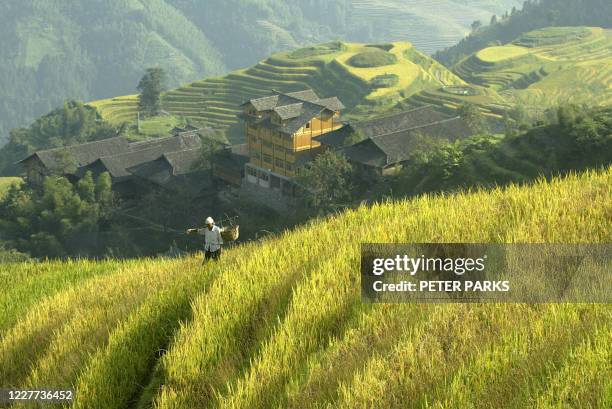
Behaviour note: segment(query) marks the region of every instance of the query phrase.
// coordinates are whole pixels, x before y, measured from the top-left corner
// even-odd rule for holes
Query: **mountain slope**
[[[587,103],[597,105],[609,105],[612,101],[612,31],[599,28],[575,27],[557,27],[537,30],[525,34],[505,45],[485,48],[463,60],[453,67],[453,71],[467,81],[495,90],[508,100],[522,105],[544,107],[565,103]]]
[[[142,75],[144,67],[160,65],[168,72],[171,83],[176,84],[199,76],[221,74],[226,68],[220,54],[200,30],[174,8],[162,0],[154,0],[145,2],[127,0],[61,2],[11,1],[0,4],[0,36],[4,39],[0,48],[0,88],[3,92],[0,107],[0,130],[3,138],[7,136],[8,129],[32,120],[68,98],[105,97],[124,93],[128,89],[133,89]]]
[[[488,25],[472,33],[455,45],[444,50],[437,52],[434,56],[437,60],[449,67],[453,65],[470,54],[494,44],[501,45],[512,41],[524,33],[549,26],[593,26],[607,28],[612,28],[612,3],[607,0],[528,0],[524,2],[521,10],[515,9],[509,14],[505,14]],[[484,19],[482,23],[488,23]]]
[[[453,407],[498,407],[500,400],[512,407],[586,406],[601,409],[609,403],[611,312],[605,305],[573,304],[490,304],[474,305],[362,304],[359,295],[359,243],[363,241],[392,242],[611,242],[612,169],[527,186],[440,197],[427,197],[360,208],[259,243],[252,243],[227,250],[221,262],[201,267],[199,257],[182,260],[76,261],[0,266],[0,363],[0,385],[27,387],[44,383],[76,388],[75,408],[103,408],[148,407],[152,400],[156,408],[224,407],[241,408],[290,407],[362,408],[419,407],[430,401]]]
[[[430,1],[404,2],[388,0],[363,1],[353,0],[209,0],[205,2],[194,0],[128,0],[52,2],[33,0],[8,0],[0,3],[0,87],[2,94],[0,101],[0,145],[8,137],[9,129],[25,125],[68,99],[89,100],[133,93],[136,85],[145,68],[160,65],[169,72],[169,85],[174,86],[203,77],[223,74],[231,70],[248,66],[275,52],[337,39],[352,41],[375,42],[413,39],[419,48],[429,52],[442,45],[449,45],[463,36],[468,29],[470,19],[485,18],[517,4],[517,0],[438,0],[432,5]]]
[[[321,97],[338,96],[347,107],[348,117],[357,115],[363,117],[384,111],[401,99],[423,89],[436,89],[446,85],[462,85],[462,81],[448,70],[412,47],[410,43],[401,42],[378,45],[368,45],[349,43],[333,42],[283,53],[279,53],[249,68],[232,72],[226,76],[198,81],[168,92],[163,97],[163,107],[171,114],[223,130],[227,130],[230,140],[239,142],[244,135],[237,116],[241,103],[249,99],[268,94],[274,89],[287,92],[312,87]],[[105,118],[112,122],[133,121],[136,115],[137,99],[135,95],[91,102]],[[388,62],[375,60],[367,62],[365,67],[354,66],[353,57],[373,56],[377,58],[391,58]]]

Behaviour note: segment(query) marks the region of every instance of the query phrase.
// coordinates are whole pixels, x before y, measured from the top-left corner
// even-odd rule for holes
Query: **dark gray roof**
[[[109,172],[115,181],[131,176],[131,173],[127,169],[132,166],[153,160],[159,157],[163,154],[163,150],[158,147],[147,149],[143,149],[118,155],[102,157],[90,164],[80,168],[77,174],[84,174],[87,170],[102,169]]]
[[[154,160],[142,163],[128,168],[129,172],[134,175],[158,184],[163,185],[167,183],[172,177],[172,166],[164,156],[161,156]]]
[[[278,92],[273,95],[249,100],[242,105],[250,103],[259,111],[274,111],[282,120],[287,122],[281,126],[274,125],[266,118],[254,119],[249,117],[249,121],[264,122],[269,126],[275,127],[281,131],[288,134],[292,134],[324,110],[328,110],[331,112],[336,112],[344,108],[342,102],[336,97],[321,99],[310,89],[302,91],[283,94]]]
[[[246,163],[249,161],[248,153],[243,150],[242,146],[247,147],[246,143],[241,145],[235,145],[230,149],[225,150],[221,152],[214,158],[215,166],[220,166],[229,169],[234,169],[237,171],[241,171]]]
[[[314,139],[326,145],[330,146],[334,148],[340,148],[346,146],[346,139],[352,136],[356,131],[351,124],[345,124],[343,127],[316,137]]]
[[[17,163],[23,163],[37,156],[44,166],[51,170],[55,170],[64,165],[64,161],[68,159],[76,167],[84,166],[96,160],[101,156],[113,155],[125,152],[129,150],[129,144],[126,138],[122,137],[115,137],[76,145],[37,151]]]
[[[201,149],[197,149],[192,149],[176,152],[166,153],[156,159],[138,164],[127,169],[127,171],[134,175],[163,186],[168,186],[177,183],[177,178],[184,177],[193,171],[200,161],[202,157]]]
[[[282,93],[274,91],[273,95],[253,99],[249,100],[242,104],[243,105],[250,103],[259,111],[265,111],[274,109],[275,107],[305,101],[313,102],[320,99],[312,89],[307,89],[302,91],[287,93]]]
[[[436,122],[432,124],[425,125],[407,130],[377,136],[369,138],[354,145],[343,149],[342,151],[349,160],[372,166],[381,167],[395,164],[409,159],[410,154],[419,142],[418,134],[435,140],[439,140],[443,139],[453,141],[471,136],[473,132],[464,120],[458,117],[455,117]]]
[[[387,166],[387,156],[381,148],[370,139],[367,139],[361,142],[343,149],[341,151],[349,161],[360,163],[370,166],[381,168]]]
[[[190,149],[174,152],[166,153],[163,155],[168,162],[172,168],[172,172],[175,176],[189,173],[194,170],[194,169],[201,160],[202,156],[202,151],[198,148],[194,149]]]
[[[323,111],[327,109],[320,105],[308,102],[301,103],[301,109],[299,115],[290,119],[283,125],[277,128],[282,132],[288,134],[292,134],[294,133]]]
[[[310,89],[301,91],[288,93],[275,92],[273,95],[252,99],[242,104],[243,105],[250,103],[259,111],[265,111],[274,110],[278,107],[283,107],[304,102],[308,102],[322,106],[334,111],[338,111],[345,108],[342,102],[336,97],[332,97],[320,99],[314,91]]]
[[[319,101],[313,101],[320,105],[322,105],[329,109],[333,111],[339,111],[345,108],[344,104],[336,97],[335,96],[333,97],[322,99],[317,100]]]
[[[440,121],[451,117],[438,111],[431,105],[425,106],[391,115],[358,122],[352,124],[354,128],[358,130],[366,137],[371,137],[410,129]]]
[[[200,139],[197,135],[185,134],[179,134],[181,135],[162,138],[158,138],[141,142],[131,143],[126,151],[120,154],[101,157],[92,163],[81,167],[77,174],[84,174],[87,170],[98,171],[105,169],[116,180],[121,180],[130,177],[132,174],[129,169],[140,164],[158,159],[160,156],[185,151],[195,151],[199,152],[201,145]],[[178,163],[183,164],[179,154],[175,159]]]
[[[186,133],[188,134],[180,134],[173,136],[149,139],[144,141],[134,142],[129,144],[129,151],[134,151],[155,148],[160,149],[161,153],[168,152],[172,152],[185,149],[199,148],[201,145],[201,140],[198,134]]]
[[[303,102],[293,104],[275,107],[274,110],[279,116],[283,120],[296,117],[300,115],[303,107]]]

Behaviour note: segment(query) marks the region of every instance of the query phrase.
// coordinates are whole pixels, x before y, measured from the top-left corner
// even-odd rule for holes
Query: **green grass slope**
[[[496,46],[483,49],[462,60],[452,69],[455,73],[467,81],[497,92],[511,102],[536,107],[545,107],[569,102],[608,105],[612,102],[612,31],[599,28],[577,27],[551,27],[530,32],[521,36],[511,43],[503,46]]]
[[[287,92],[303,89],[307,87],[313,88],[321,97],[336,95],[346,104],[348,118],[352,115],[362,117],[383,112],[400,100],[424,89],[435,89],[445,86],[462,85],[463,81],[439,64],[413,48],[410,43],[401,42],[379,45],[373,45],[333,42],[273,55],[267,59],[249,68],[235,71],[223,77],[210,78],[192,83],[170,91],[163,95],[163,108],[173,115],[204,125],[227,131],[230,140],[237,141],[243,136],[237,116],[241,103],[248,99],[266,95],[273,89]],[[135,120],[137,109],[137,96],[127,96],[92,102],[104,118],[116,123]],[[353,58],[377,53],[390,56],[390,60],[383,65],[363,66],[359,67],[349,62]],[[378,81],[386,75],[396,80],[388,83]]]
[[[527,186],[444,196],[429,196],[359,208],[264,241],[227,249],[222,262],[201,267],[199,258],[160,260],[51,262],[0,266],[1,287],[0,320],[0,385],[26,387],[41,385],[76,388],[75,408],[282,408],[501,407],[574,407],[607,408],[611,402],[612,311],[605,305],[573,304],[546,305],[502,304],[461,305],[361,304],[359,292],[359,242],[610,242],[612,238],[612,168]]]

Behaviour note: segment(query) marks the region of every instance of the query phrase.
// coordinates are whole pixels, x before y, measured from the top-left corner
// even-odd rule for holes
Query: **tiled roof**
[[[372,137],[358,143],[342,150],[349,160],[377,167],[383,167],[407,160],[419,141],[417,136],[420,135],[436,140],[443,139],[453,141],[471,136],[473,132],[464,120],[458,117],[441,120],[437,122],[406,130]]]
[[[343,104],[338,98],[334,96],[329,98],[321,99],[317,101],[312,101],[317,104],[322,105],[329,109],[333,111],[339,111],[345,108]]]
[[[251,103],[258,111],[264,111],[271,110],[278,106],[287,105],[299,102],[307,101],[312,102],[320,99],[312,89],[308,89],[302,91],[287,93],[276,92],[272,95],[259,98],[251,99],[243,104]]]
[[[201,141],[197,135],[181,134],[181,135],[155,139],[139,142],[129,144],[129,148],[124,153],[101,157],[92,163],[80,168],[78,173],[82,174],[88,170],[97,169],[105,169],[116,180],[121,180],[129,177],[133,174],[128,169],[141,164],[158,159],[161,155],[166,155],[177,152],[190,151],[200,151]],[[176,156],[177,163],[182,163],[180,155]]]
[[[286,120],[284,119],[294,118],[300,115],[302,111],[303,106],[303,102],[293,104],[275,107],[273,110],[278,114],[281,119]]]
[[[191,149],[174,152],[166,153],[163,155],[171,166],[173,171],[173,175],[181,175],[189,173],[194,170],[194,166],[195,168],[201,160],[202,156],[202,151],[198,148],[194,149]]]
[[[315,140],[334,148],[340,148],[346,146],[346,139],[352,136],[356,131],[351,124],[345,124],[343,127],[316,137],[315,136]]]
[[[352,124],[354,128],[359,130],[365,137],[371,137],[405,130],[429,124],[450,118],[449,116],[438,111],[431,105],[425,106],[391,115],[358,122]]]
[[[126,138],[122,137],[115,137],[76,145],[37,151],[17,163],[23,163],[37,156],[44,166],[51,170],[59,169],[62,166],[66,165],[65,161],[69,161],[76,167],[87,165],[102,156],[118,154],[129,150],[129,144]]]
[[[279,116],[281,120],[287,122],[281,126],[272,124],[268,121],[268,125],[275,127],[284,133],[291,134],[295,132],[324,110],[328,110],[336,112],[344,108],[342,102],[336,97],[321,99],[310,89],[302,91],[289,93],[283,93],[277,92],[273,95],[249,100],[242,105],[250,103],[259,111],[273,111]],[[258,120],[250,118],[250,120],[262,123],[267,121],[267,117]]]
[[[370,166],[382,168],[387,165],[387,156],[379,146],[370,139],[367,139],[361,142],[343,149],[341,151],[349,161],[360,163]]]

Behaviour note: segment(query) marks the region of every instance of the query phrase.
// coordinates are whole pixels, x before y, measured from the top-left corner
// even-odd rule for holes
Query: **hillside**
[[[248,99],[269,94],[272,89],[288,92],[311,87],[322,97],[338,96],[348,108],[345,112],[346,117],[364,117],[385,111],[402,99],[422,89],[437,89],[443,86],[460,85],[464,82],[442,66],[412,47],[411,43],[401,42],[370,45],[350,43],[332,42],[319,45],[276,54],[249,68],[235,71],[223,77],[210,78],[192,83],[168,92],[163,96],[162,107],[175,116],[220,129],[227,129],[230,141],[239,141],[244,133],[236,116],[240,108],[240,104]],[[123,121],[134,121],[137,109],[137,96],[133,95],[91,102],[106,119],[117,124]]]
[[[524,34],[506,45],[489,47],[476,52],[453,67],[454,72],[466,81],[494,90],[511,102],[529,106],[547,107],[565,103],[587,103],[595,105],[609,105],[612,101],[612,31],[599,28],[575,27],[554,27],[534,31]]]
[[[169,73],[169,85],[173,87],[183,83],[249,66],[275,52],[338,39],[363,42],[378,42],[396,40],[410,40],[422,51],[431,52],[454,43],[465,35],[473,19],[485,19],[519,4],[518,0],[419,0],[408,3],[395,0],[364,1],[360,0],[207,0],[205,4],[198,0],[127,0],[54,2],[33,0],[8,0],[0,3],[0,36],[4,40],[0,46],[0,87],[3,97],[0,103],[0,146],[6,139],[10,129],[27,124],[67,99],[90,100],[132,93],[145,68],[160,65]]]
[[[580,407],[601,408],[610,407],[612,312],[606,305],[576,304],[486,304],[472,305],[362,304],[359,295],[359,242],[611,242],[612,168],[600,173],[588,173],[528,186],[385,203],[348,212],[263,241],[228,249],[222,262],[201,267],[199,257],[182,260],[76,261],[33,264],[0,265],[0,384],[22,386],[50,385],[76,388],[75,408],[121,408],[130,407],[183,408],[203,407],[228,408],[307,407],[350,408],[424,407],[435,402],[438,407],[505,407]]]
[[[607,0],[525,0],[522,9],[513,8],[511,12],[496,16],[495,20],[491,19],[489,25],[481,27],[453,46],[435,53],[434,57],[439,61],[449,67],[471,54],[494,44],[499,45],[507,44],[523,34],[538,29],[553,26],[593,26],[607,28],[612,28],[612,3]],[[481,24],[488,24],[489,20],[482,20]]]

